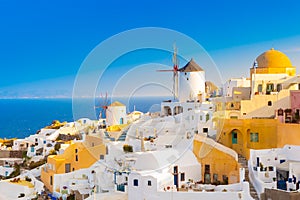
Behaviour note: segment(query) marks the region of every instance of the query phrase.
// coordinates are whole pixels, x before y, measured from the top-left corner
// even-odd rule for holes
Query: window
[[[277,84],[276,88],[278,93],[279,92],[282,90],[282,85],[281,84]]]
[[[203,128],[203,133],[208,133],[208,128]]]
[[[103,160],[104,159],[104,155],[100,155],[100,160]]]
[[[152,185],[151,180],[148,180],[148,186],[151,186]]]
[[[174,168],[173,173],[176,174],[178,173],[178,166],[174,166]]]
[[[258,87],[258,92],[262,92],[262,84],[259,84]]]
[[[213,174],[213,181],[214,183],[218,182],[218,174]]]
[[[274,84],[272,83],[268,84],[266,86],[266,94],[270,94],[273,90],[274,92]]]
[[[259,142],[259,134],[257,133],[250,133],[250,142]]]
[[[230,119],[238,119],[238,116],[230,116]]]
[[[75,153],[78,153],[78,149],[75,149]]]
[[[50,176],[50,185],[53,185],[53,178],[54,177]]]
[[[205,165],[205,174],[209,174],[210,172],[210,165]]]
[[[78,155],[76,155],[75,158],[76,161],[78,161]]]
[[[138,179],[134,179],[133,182],[133,186],[138,186]]]
[[[69,173],[71,170],[71,165],[72,164],[68,163],[66,164],[65,165],[65,173]]]
[[[202,119],[202,115],[200,115],[200,121],[202,121],[203,117]]]
[[[234,108],[234,104],[232,102],[231,104],[231,108]]]
[[[181,173],[180,175],[180,179],[181,181],[185,181],[185,173]]]
[[[237,144],[237,132],[233,131],[232,132],[232,144]]]
[[[272,101],[268,101],[268,106],[272,106]]]

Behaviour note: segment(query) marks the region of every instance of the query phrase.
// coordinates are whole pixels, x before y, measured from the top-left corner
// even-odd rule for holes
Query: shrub
[[[27,176],[25,176],[25,181],[31,182],[31,178],[30,178]]]
[[[123,144],[123,151],[126,152],[133,152],[133,147],[130,145],[125,144],[124,146]]]
[[[60,143],[56,143],[54,147],[55,151],[59,151],[61,147],[61,144]]]
[[[44,160],[39,160],[41,161],[34,162],[32,161],[29,166],[30,169],[33,169],[42,165],[46,163],[46,161]]]

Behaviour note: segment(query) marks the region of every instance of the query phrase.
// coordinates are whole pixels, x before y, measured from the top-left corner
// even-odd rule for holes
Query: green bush
[[[30,169],[33,169],[42,165],[46,163],[46,161],[44,160],[39,160],[41,161],[34,162],[32,161],[29,166]]]
[[[133,147],[130,145],[125,145],[127,144],[123,145],[123,151],[126,152],[133,152]]]
[[[60,143],[56,143],[54,147],[55,151],[59,151],[61,147],[61,144]]]

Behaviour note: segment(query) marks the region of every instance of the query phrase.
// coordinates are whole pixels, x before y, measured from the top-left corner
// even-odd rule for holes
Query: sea
[[[44,99],[40,98],[36,99],[0,99],[0,138],[24,138],[35,133],[40,129],[51,124],[53,120],[58,120],[62,122],[66,121],[69,122],[77,120],[73,114],[72,98],[48,98]],[[96,119],[100,112],[103,113],[102,117],[105,117],[105,113],[101,107],[108,105],[114,101],[118,101],[126,105],[127,112],[131,112],[135,110],[140,111],[144,113],[149,112],[156,112],[160,110],[160,103],[165,100],[169,100],[173,97],[120,97],[121,98],[105,99],[95,99],[94,115],[88,116],[76,116],[76,118],[85,117]],[[88,99],[81,99],[81,108],[85,109],[86,102],[88,102]]]

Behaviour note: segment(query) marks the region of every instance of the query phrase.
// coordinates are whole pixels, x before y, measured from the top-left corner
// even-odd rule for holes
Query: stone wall
[[[300,192],[289,192],[281,190],[273,189],[265,189],[265,192],[261,194],[261,200],[269,200],[267,199],[276,200],[299,200],[300,198]]]
[[[23,153],[22,152],[24,151],[10,150],[0,150],[0,158],[21,158],[23,157]]]

